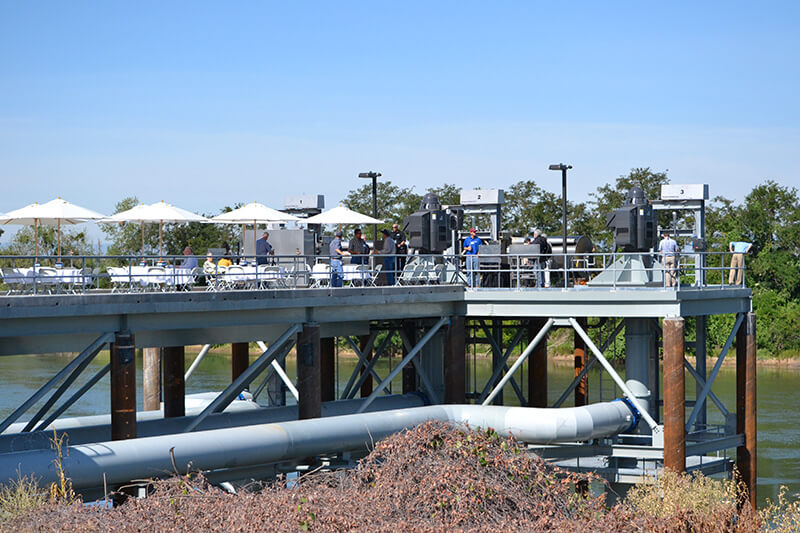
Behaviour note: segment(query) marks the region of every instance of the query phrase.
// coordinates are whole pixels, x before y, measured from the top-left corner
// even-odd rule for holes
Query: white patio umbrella
[[[43,204],[34,203],[20,209],[7,213],[0,217],[0,224],[34,225],[35,255],[38,256],[38,228],[39,224],[58,227],[58,256],[61,257],[61,224],[77,224],[104,218],[104,215],[68,202],[59,197]]]
[[[212,218],[211,221],[217,223],[241,223],[244,235],[244,225],[252,222],[254,229],[254,251],[257,239],[256,224],[261,223],[284,222],[303,220],[290,214],[279,211],[254,201],[239,208]]]
[[[341,205],[311,217],[304,219],[300,221],[309,224],[336,224],[349,225],[382,224],[383,221],[357,212],[349,209]]]
[[[142,253],[144,256],[144,223],[159,223],[159,249],[160,255],[163,255],[163,222],[209,222],[209,219],[191,212],[166,203],[162,201],[149,205],[145,204],[141,204],[125,211],[107,217],[100,221],[102,223],[140,222],[142,226]]]

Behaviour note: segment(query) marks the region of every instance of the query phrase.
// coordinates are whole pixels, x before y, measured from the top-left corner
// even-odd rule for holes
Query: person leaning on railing
[[[729,250],[732,254],[729,275],[729,284],[735,284],[740,285],[743,283],[744,265],[744,255],[752,249],[752,243],[739,241],[729,242]]]

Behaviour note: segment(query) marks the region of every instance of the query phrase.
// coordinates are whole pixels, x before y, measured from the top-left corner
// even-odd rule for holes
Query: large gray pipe
[[[282,422],[298,419],[298,405],[279,407],[261,407],[254,402],[237,401],[232,403],[225,412],[209,415],[197,428],[201,431],[258,424]],[[65,420],[55,425],[58,432],[67,434],[67,444],[74,445],[107,441],[111,439],[110,418],[108,414],[99,416],[81,417]],[[146,437],[182,433],[184,429],[202,409],[198,408],[187,416],[164,419],[163,412],[159,418],[159,411],[137,412],[137,437]],[[50,448],[53,434],[52,429],[42,431],[0,435],[0,454],[5,453]],[[374,412],[424,406],[427,402],[425,396],[419,393],[412,393],[404,395],[390,395],[377,398],[369,407],[367,412]],[[355,413],[366,399],[353,399],[322,403],[322,417],[338,416]]]
[[[581,407],[554,409],[465,405],[442,405],[241,427],[73,446],[64,454],[63,467],[76,490],[101,486],[104,479],[111,485],[173,473],[170,450],[174,452],[175,463],[180,471],[230,469],[310,457],[324,453],[371,449],[375,442],[404,429],[433,419],[478,428],[493,428],[504,436],[512,435],[522,441],[536,443],[568,442],[588,440],[617,434],[630,427],[633,415],[625,403],[616,401]],[[18,472],[33,473],[44,485],[55,481],[54,452],[50,450],[34,450],[0,455],[0,482],[17,478]]]

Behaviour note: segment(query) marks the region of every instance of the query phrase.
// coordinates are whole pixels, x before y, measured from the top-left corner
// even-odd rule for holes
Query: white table
[[[368,281],[371,277],[368,265],[348,264],[343,265],[343,277],[344,281]],[[358,268],[365,266],[367,268]]]
[[[20,276],[20,281],[26,285],[40,285],[78,285],[83,284],[85,276],[80,268],[55,268],[55,275],[52,275],[53,270],[47,266],[48,274],[42,274],[38,271],[43,267],[28,267],[26,268],[17,268],[13,271]]]
[[[128,267],[109,268],[108,272],[111,278],[112,284],[123,285],[130,285],[140,287],[148,285],[167,285],[171,286],[188,285],[193,283],[192,269],[170,266],[160,267],[165,269],[164,272],[156,271],[151,272],[150,269],[159,267],[147,266],[130,266]]]
[[[222,280],[228,285],[249,284],[265,281],[284,281],[287,277],[287,270],[283,267],[269,267],[271,270],[259,270],[257,265],[252,265],[243,266],[237,265],[233,265],[224,272],[217,274],[218,278]]]

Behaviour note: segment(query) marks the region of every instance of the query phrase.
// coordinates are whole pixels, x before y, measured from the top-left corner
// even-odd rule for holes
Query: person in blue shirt
[[[268,260],[268,255],[274,255],[273,247],[268,241],[269,233],[265,231],[262,235],[262,237],[256,241],[256,264],[259,265],[263,264],[267,264]]]
[[[744,255],[750,251],[752,247],[752,243],[739,241],[729,242],[729,250],[732,254],[729,275],[729,284],[735,284],[740,285],[743,283],[744,267]]]
[[[670,233],[665,231],[662,239],[659,244],[659,251],[662,257],[662,261],[665,272],[665,279],[667,287],[672,287],[677,285],[677,262],[678,246],[676,241],[670,237]]]
[[[343,250],[341,240],[344,233],[340,230],[335,232],[335,237],[331,242],[329,246],[331,273],[331,287],[343,287],[343,268],[342,257],[351,254],[347,251]]]
[[[467,281],[470,287],[477,287],[480,285],[479,264],[479,251],[480,247],[483,243],[481,239],[476,235],[477,231],[476,228],[471,228],[469,231],[470,236],[464,240],[463,247],[463,252],[466,256]]]

